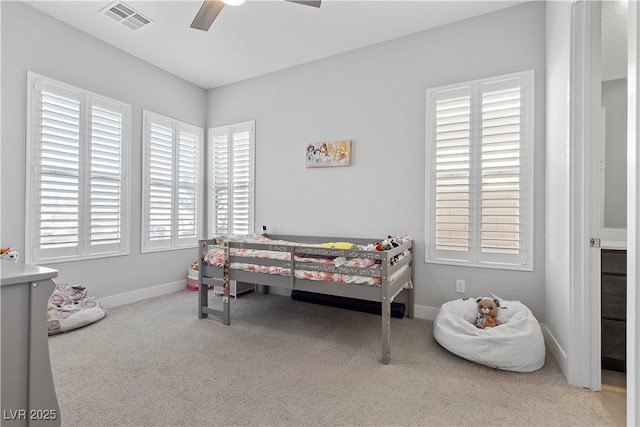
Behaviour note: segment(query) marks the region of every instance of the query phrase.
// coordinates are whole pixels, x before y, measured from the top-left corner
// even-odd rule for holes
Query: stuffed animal
[[[19,257],[19,253],[15,251],[10,247],[6,248],[0,248],[0,255],[2,259],[10,260],[13,261],[18,261]]]
[[[494,327],[501,324],[497,318],[500,305],[499,300],[485,297],[476,299],[478,314],[475,319],[474,324],[477,328],[482,329]]]

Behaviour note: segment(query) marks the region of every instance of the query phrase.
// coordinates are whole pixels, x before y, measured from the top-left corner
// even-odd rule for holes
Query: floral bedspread
[[[312,244],[270,239],[262,235],[253,235],[226,237],[217,239],[219,244],[229,241],[249,243],[263,243],[280,246],[298,246],[332,248],[336,247],[343,248],[352,245],[350,249],[365,250],[369,251],[380,250],[380,242],[376,242],[366,245],[347,244],[347,242],[333,242]],[[324,271],[308,270],[296,268],[294,273],[296,278],[311,280],[330,281],[346,283],[379,286],[381,282],[380,277],[373,277]],[[294,254],[295,262],[299,263],[320,264],[341,267],[381,269],[381,265],[368,258],[325,257],[303,254]],[[291,269],[286,267],[239,262],[233,262],[229,265],[231,269],[287,276],[291,276]],[[290,252],[261,250],[240,248],[231,248],[231,255],[275,260],[290,261]],[[222,246],[213,246],[205,254],[204,261],[211,265],[222,267],[225,261],[225,252]],[[405,271],[410,266],[406,265],[399,269],[389,280],[393,280]],[[410,237],[392,238],[395,243],[400,244],[410,240]],[[398,256],[393,262],[398,261],[408,254],[408,250]]]

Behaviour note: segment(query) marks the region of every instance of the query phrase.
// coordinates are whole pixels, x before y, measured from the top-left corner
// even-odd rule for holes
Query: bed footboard
[[[391,304],[399,293],[405,290],[408,292],[408,306],[407,316],[412,319],[414,314],[413,307],[414,289],[412,284],[409,288],[405,288],[405,283],[411,283],[413,275],[413,251],[412,242],[407,242],[386,252],[383,262],[383,276],[381,286],[381,315],[382,325],[381,334],[382,350],[381,363],[387,365],[390,361],[391,346],[390,341],[391,319]],[[392,261],[395,257],[407,250],[409,254],[393,264]],[[393,277],[393,281],[389,279]]]
[[[210,246],[215,244],[215,240],[201,240],[200,245],[199,270],[200,271],[198,283],[198,319],[207,318],[209,314],[213,315],[220,316],[224,325],[230,325],[229,277],[228,272],[229,264],[228,247],[226,248],[227,253],[225,265],[222,269],[211,266],[205,262],[205,256],[206,252]],[[223,305],[222,310],[217,310],[213,309],[208,306],[208,296],[209,286],[215,285],[220,283],[221,280],[223,284]]]

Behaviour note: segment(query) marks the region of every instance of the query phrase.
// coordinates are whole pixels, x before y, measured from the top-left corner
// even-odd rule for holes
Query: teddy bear
[[[11,261],[18,261],[19,257],[19,253],[13,250],[11,246],[7,248],[0,248],[0,255],[2,259],[10,260]]]
[[[497,318],[500,304],[498,299],[493,299],[486,297],[476,299],[478,314],[475,319],[474,324],[477,328],[482,329],[493,327],[500,325],[502,323]]]

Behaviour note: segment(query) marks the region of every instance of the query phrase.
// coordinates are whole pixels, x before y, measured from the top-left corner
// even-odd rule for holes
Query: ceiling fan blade
[[[305,5],[320,8],[321,6],[321,0],[285,0],[291,2]]]
[[[208,31],[214,21],[224,6],[225,5],[222,1],[218,0],[205,0],[202,5],[195,17],[190,27],[199,30]]]

